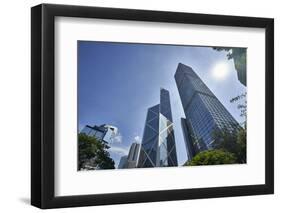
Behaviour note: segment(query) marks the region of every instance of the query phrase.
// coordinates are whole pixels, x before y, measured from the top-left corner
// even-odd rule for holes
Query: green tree
[[[238,148],[237,139],[237,134],[234,132],[230,132],[228,128],[225,127],[225,128],[219,130],[215,130],[213,133],[213,138],[214,140],[212,145],[214,149],[220,149],[233,153],[237,153]]]
[[[231,132],[226,128],[222,129],[224,130],[214,132],[214,140],[213,145],[214,149],[219,149],[232,153],[236,156],[237,163],[246,163],[246,129],[245,129],[241,127],[236,131],[238,132]]]
[[[243,93],[239,95],[238,95],[230,100],[230,103],[237,103],[237,109],[240,110],[240,116],[244,118],[246,120],[242,123],[245,125],[246,124],[247,116],[247,93],[245,93],[247,92]]]
[[[78,156],[79,160],[78,164],[79,170],[84,169],[90,170],[93,169],[114,169],[114,162],[110,157],[109,152],[107,151],[110,147],[105,143],[96,139],[95,137],[91,137],[81,132],[78,136]]]
[[[247,138],[247,129],[246,125],[247,117],[247,94],[246,92],[242,94],[235,97],[230,100],[231,103],[237,103],[237,107],[240,111],[240,116],[244,118],[244,122],[242,122],[242,123],[244,127],[240,129],[237,135],[237,144],[238,148],[236,153],[237,157],[238,158],[240,163],[246,163],[246,150],[247,146],[246,142]]]
[[[187,166],[206,165],[210,165],[229,164],[233,164],[237,162],[237,160],[234,154],[223,150],[207,150],[209,151],[204,151],[199,153],[190,161],[185,163],[184,165]]]
[[[245,124],[245,129],[243,128],[240,129],[238,133],[237,139],[238,149],[236,155],[239,160],[240,163],[246,163],[246,150],[247,144],[246,146],[247,130],[246,126]]]

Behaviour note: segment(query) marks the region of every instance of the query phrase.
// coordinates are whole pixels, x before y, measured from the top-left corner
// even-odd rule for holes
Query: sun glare
[[[220,80],[224,80],[227,76],[229,73],[229,67],[227,63],[225,62],[219,62],[215,64],[212,70],[212,74],[215,79]]]

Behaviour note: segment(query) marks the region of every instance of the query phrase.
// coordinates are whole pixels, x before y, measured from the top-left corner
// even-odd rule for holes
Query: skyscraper
[[[100,126],[91,126],[87,125],[82,129],[80,133],[83,133],[89,136],[95,137],[96,139],[100,140],[109,144],[113,143],[114,138],[117,134],[118,130],[117,127],[110,125],[108,125],[104,124]]]
[[[168,90],[161,88],[160,93],[160,104],[158,104],[149,108],[147,114],[143,136],[142,141],[138,163],[138,167],[142,168],[147,167],[155,167],[176,166],[178,165],[177,160],[175,141],[171,109],[169,93]]]
[[[204,150],[213,149],[212,144],[214,141],[214,131],[219,131],[226,129],[231,132],[235,132],[241,127],[238,123],[218,99],[210,90],[193,70],[192,68],[183,64],[179,63],[175,74],[175,78],[179,93],[186,118],[187,119],[182,119],[182,126],[189,160],[197,153]]]
[[[193,145],[192,135],[188,132],[188,128],[186,119],[185,118],[181,118],[181,124],[184,137],[188,159],[192,159],[196,154],[199,151],[195,148],[197,147]]]
[[[118,169],[131,168],[135,168],[137,167],[137,163],[140,149],[140,144],[138,143],[132,143],[130,147],[129,154],[121,157],[119,162]]]
[[[137,162],[139,155],[140,148],[140,144],[138,143],[132,143],[131,145],[127,159],[128,163],[128,168],[136,168],[137,166]]]
[[[129,156],[126,155],[121,157],[119,162],[118,169],[123,169],[128,168],[128,162],[127,157]]]

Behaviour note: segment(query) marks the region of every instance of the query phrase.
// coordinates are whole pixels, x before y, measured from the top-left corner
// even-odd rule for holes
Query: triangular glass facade
[[[160,94],[160,104],[154,106],[148,109],[144,131],[140,152],[138,163],[138,168],[152,167],[178,166],[177,160],[174,133],[173,129],[172,116],[170,102],[169,92],[165,89],[161,89]]]

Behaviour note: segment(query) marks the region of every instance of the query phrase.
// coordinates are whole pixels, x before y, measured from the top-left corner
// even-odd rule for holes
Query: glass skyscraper
[[[212,149],[212,144],[214,140],[214,131],[219,131],[226,129],[230,132],[235,132],[241,127],[238,123],[218,99],[210,90],[193,70],[192,68],[183,64],[179,63],[175,75],[175,79],[179,93],[186,118],[181,120],[189,160],[197,153],[201,151]]]
[[[128,168],[128,158],[127,160],[128,156],[126,155],[124,156],[122,156],[119,162],[118,169],[123,169]]]
[[[158,104],[149,108],[147,114],[143,136],[142,141],[139,157],[138,164],[138,168],[153,167],[178,166],[176,151],[175,141],[171,109],[169,91],[161,88],[160,93],[160,104]]]
[[[114,142],[114,137],[116,136],[118,131],[117,127],[110,125],[102,124],[104,125],[98,126],[91,126],[87,125],[82,129],[80,133],[83,133],[89,136],[95,137],[95,138],[99,140],[107,143],[110,144]]]
[[[121,157],[119,162],[118,169],[132,168],[136,168],[137,167],[137,163],[140,149],[140,144],[138,143],[132,143],[130,147],[129,154]]]
[[[139,155],[140,148],[140,144],[138,143],[132,143],[130,147],[130,148],[127,160],[128,160],[128,168],[136,168],[137,166],[137,162]]]

